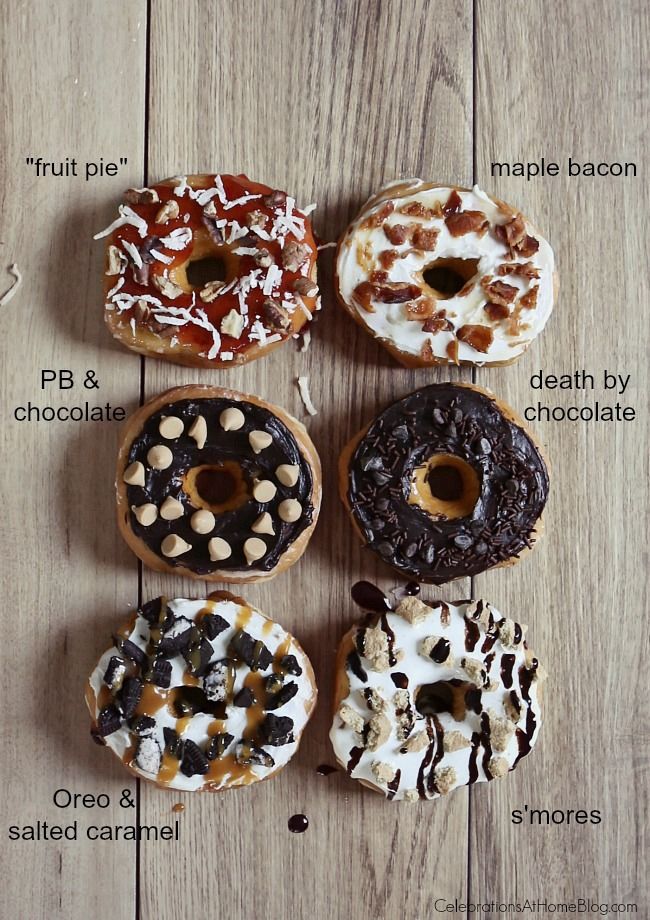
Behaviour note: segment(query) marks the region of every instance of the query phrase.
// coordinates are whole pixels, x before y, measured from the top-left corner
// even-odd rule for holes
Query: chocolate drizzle
[[[503,654],[501,661],[500,675],[502,683],[507,690],[512,686],[513,680],[513,669],[516,658],[515,654]]]
[[[252,525],[264,510],[273,518],[275,535],[263,535],[268,550],[253,568],[266,572],[274,568],[283,554],[313,520],[314,509],[312,504],[313,476],[309,465],[292,433],[280,419],[267,409],[245,401],[220,398],[196,398],[176,401],[163,406],[149,416],[130,447],[127,463],[142,461],[146,470],[145,487],[130,485],[126,489],[129,507],[152,503],[159,507],[168,496],[179,499],[186,513],[180,518],[169,522],[160,516],[149,526],[141,526],[131,511],[130,522],[134,534],[168,565],[181,565],[199,574],[208,574],[216,569],[249,570],[243,551],[244,542],[252,535]],[[237,508],[217,515],[215,527],[209,534],[200,535],[191,528],[190,519],[195,510],[183,488],[184,477],[188,470],[203,465],[219,465],[225,462],[237,463],[241,469],[244,481],[250,486],[254,479],[271,479],[278,488],[272,501],[261,504],[251,497]],[[165,470],[151,469],[147,463],[148,449],[162,442],[171,448],[173,456],[172,465]],[[176,558],[163,557],[160,548],[163,538],[174,533],[191,545],[192,549]],[[163,441],[158,429],[162,416],[176,416],[184,422],[184,432],[174,441]],[[277,510],[280,502],[288,498],[296,498],[304,510],[298,521],[287,523],[281,520]],[[240,430],[225,431],[219,423],[220,414],[232,406],[244,412],[245,422]],[[213,537],[225,538],[233,551],[228,559],[211,562],[207,543]],[[198,415],[202,415],[207,421],[208,439],[201,451],[187,432]],[[299,471],[296,485],[289,488],[276,480],[275,471],[282,464],[296,465]],[[252,430],[263,430],[272,435],[272,443],[258,454],[253,453],[248,436]]]
[[[545,463],[527,432],[505,416],[492,398],[472,388],[448,384],[437,384],[422,388],[391,405],[374,420],[354,451],[350,462],[348,497],[352,513],[369,547],[383,559],[404,574],[429,583],[441,584],[458,577],[474,575],[515,556],[533,543],[535,526],[548,497],[549,479]],[[424,509],[407,503],[412,471],[436,453],[452,454],[472,466],[480,484],[479,498],[469,516],[454,520],[433,520]]]

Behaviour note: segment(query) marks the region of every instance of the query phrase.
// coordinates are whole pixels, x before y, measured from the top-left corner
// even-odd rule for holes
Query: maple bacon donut
[[[532,435],[511,408],[488,392],[475,386],[449,383],[426,386],[391,404],[349,442],[339,458],[339,482],[341,498],[363,543],[403,575],[426,583],[441,584],[460,577],[476,575],[489,568],[514,563],[522,553],[532,547],[542,531],[541,517],[548,497],[549,477],[546,462]]]
[[[341,305],[403,365],[414,367],[444,364],[506,365],[519,358],[546,324],[554,304],[556,280],[553,250],[520,212],[477,188],[447,187],[412,179],[397,181],[370,198],[340,240],[336,261],[336,290]]]
[[[133,351],[194,367],[227,367],[260,357],[296,334],[320,307],[316,277],[317,246],[308,215],[315,206],[299,210],[292,197],[240,175],[194,175],[166,180],[149,188],[127,190],[116,221],[94,237],[107,239],[104,273],[105,320],[113,336]],[[206,269],[213,271],[209,281],[203,276]]]
[[[524,638],[526,628],[503,616],[483,600],[426,604],[411,595],[402,600],[397,609],[372,614],[345,635],[339,648],[335,681],[334,717],[330,737],[338,763],[354,778],[390,799],[413,801],[438,798],[461,786],[493,780],[511,772],[536,744],[541,724],[540,686],[545,674]]]
[[[209,581],[244,582],[269,579],[296,562],[304,552],[317,521],[321,499],[321,473],[319,457],[303,425],[281,409],[253,396],[209,386],[186,386],[167,391],[142,406],[128,421],[118,457],[116,481],[119,528],[130,547],[148,567]]]
[[[224,592],[216,592],[204,600],[158,598],[146,604],[116,632],[113,645],[102,655],[86,686],[86,701],[91,715],[93,739],[111,749],[131,772],[162,787],[185,791],[217,792],[230,787],[246,785],[271,777],[286,765],[298,748],[302,734],[315,706],[317,693],[311,663],[297,641],[280,626],[241,599]]]

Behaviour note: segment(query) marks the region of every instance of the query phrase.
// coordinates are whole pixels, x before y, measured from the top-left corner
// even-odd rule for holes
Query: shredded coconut
[[[126,205],[120,205],[118,209],[120,215],[106,228],[92,237],[95,241],[110,235],[116,229],[125,225],[131,225],[137,228],[141,238],[146,237],[148,230],[147,222],[134,211]]]
[[[15,262],[9,266],[8,272],[13,276],[13,280],[10,286],[0,297],[0,306],[6,305],[15,295],[23,280],[22,275]]]
[[[336,241],[332,241],[332,242],[323,243],[317,246],[318,251],[325,250],[325,249],[334,248],[338,245]]]
[[[136,246],[132,243],[126,240],[122,240],[122,244],[124,248],[131,258],[133,262],[137,268],[141,268],[143,265],[143,261],[140,253]]]
[[[302,401],[308,414],[312,416],[316,415],[318,411],[313,404],[309,389],[309,378],[306,376],[299,376],[296,381]]]

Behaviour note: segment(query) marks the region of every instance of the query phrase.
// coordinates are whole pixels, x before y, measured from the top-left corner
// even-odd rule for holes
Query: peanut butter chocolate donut
[[[345,635],[339,647],[335,685],[334,716],[330,737],[338,763],[354,778],[390,799],[413,801],[438,798],[456,788],[501,777],[512,771],[536,743],[541,725],[540,683],[545,673],[524,640],[525,628],[500,614],[485,601],[433,602],[429,605],[410,595],[402,600],[395,612],[374,613]]]
[[[94,239],[107,238],[104,278],[105,320],[113,336],[132,351],[195,367],[227,367],[260,357],[297,333],[320,306],[316,276],[317,246],[308,216],[315,206],[299,210],[290,196],[239,175],[195,175],[166,180],[149,188],[127,190],[117,219]]]
[[[317,694],[312,667],[304,651],[292,636],[245,601],[225,592],[215,592],[206,600],[156,598],[142,607],[114,636],[114,645],[103,654],[88,681],[85,698],[93,721],[91,732],[96,742],[107,745],[133,773],[160,786],[177,790],[218,792],[229,787],[247,785],[272,776],[285,766],[298,749],[302,732],[314,709]]]
[[[244,582],[269,579],[296,562],[304,552],[317,521],[321,499],[321,474],[319,457],[303,425],[281,409],[253,396],[209,386],[186,386],[164,392],[139,409],[129,420],[118,456],[116,484],[119,528],[130,547],[149,567],[209,581]]]
[[[506,365],[520,357],[546,324],[554,304],[556,281],[553,250],[520,212],[477,188],[447,187],[412,179],[396,181],[369,199],[340,241],[336,264],[336,290],[342,306],[402,364],[414,367],[441,364]]]
[[[532,547],[541,532],[541,515],[548,497],[549,479],[546,463],[533,438],[510,408],[485,390],[473,386],[447,383],[427,386],[395,402],[350,441],[340,456],[340,495],[363,542],[397,571],[423,582],[441,584],[456,578],[474,575],[492,567],[514,563],[523,551]]]

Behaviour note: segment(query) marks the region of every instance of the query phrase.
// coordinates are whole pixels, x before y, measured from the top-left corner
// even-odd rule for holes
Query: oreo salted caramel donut
[[[317,695],[311,663],[296,640],[278,625],[241,599],[224,592],[216,592],[204,600],[158,598],[144,605],[114,636],[114,644],[103,654],[88,681],[85,698],[91,715],[93,739],[111,749],[131,772],[160,786],[183,791],[220,791],[229,787],[247,785],[272,776],[285,766],[296,752],[304,728],[314,708]]]
[[[396,181],[369,199],[340,241],[336,261],[336,290],[342,306],[404,365],[414,367],[441,364],[502,365],[516,361],[544,328],[554,305],[556,281],[553,251],[548,243],[519,211],[479,189],[437,185],[417,179]]]
[[[281,409],[258,398],[234,391],[206,386],[186,386],[164,392],[139,409],[128,422],[119,453],[116,478],[118,522],[126,542],[148,567],[209,581],[246,582],[271,578],[297,561],[304,552],[317,521],[321,499],[321,474],[319,457],[303,425]]]
[[[459,787],[502,777],[512,771],[537,743],[541,722],[540,688],[544,672],[524,639],[525,627],[502,615],[483,600],[425,604],[414,596],[405,597],[393,613],[387,603],[383,613],[374,613],[344,636],[338,651],[333,721],[330,737],[338,763],[354,778],[390,799],[413,801],[438,798]]]
[[[473,386],[447,383],[431,385],[415,391],[386,408],[343,449],[339,465],[340,495],[364,544],[402,574],[425,583],[442,584],[457,578],[475,575],[491,567],[513,563],[534,544],[541,531],[541,517],[549,491],[548,467],[531,434],[508,406],[486,391]]]
[[[116,220],[94,238],[106,238],[104,277],[105,321],[112,335],[127,347],[139,353],[194,367],[228,367],[261,357],[297,333],[320,306],[316,276],[317,247],[308,215],[316,206],[298,209],[295,200],[283,192],[240,176],[210,174],[175,177],[148,188],[127,190]]]

